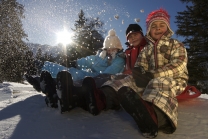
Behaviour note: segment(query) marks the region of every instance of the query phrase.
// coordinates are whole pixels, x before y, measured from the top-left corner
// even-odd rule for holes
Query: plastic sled
[[[197,87],[191,86],[187,86],[183,92],[175,98],[179,99],[177,100],[181,100],[195,98],[201,95],[201,92],[197,89],[195,88]]]

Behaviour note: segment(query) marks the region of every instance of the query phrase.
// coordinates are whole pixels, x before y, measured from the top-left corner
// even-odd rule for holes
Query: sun
[[[70,44],[72,41],[72,37],[73,33],[69,33],[65,28],[63,31],[57,33],[57,41],[58,43],[62,43],[64,45]]]

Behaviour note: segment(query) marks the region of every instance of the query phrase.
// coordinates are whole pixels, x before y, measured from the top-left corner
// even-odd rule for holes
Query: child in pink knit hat
[[[173,32],[170,27],[170,17],[167,12],[163,9],[159,9],[154,11],[149,14],[146,20],[147,29],[146,36],[145,36],[149,44],[141,52],[138,57],[137,61],[133,70],[133,77],[136,84],[138,88],[132,87],[123,87],[118,91],[118,95],[122,106],[135,120],[143,136],[149,138],[153,138],[157,136],[159,130],[165,133],[171,134],[176,130],[178,113],[177,114],[178,106],[178,102],[176,96],[183,92],[183,91],[187,85],[188,78],[187,63],[187,54],[186,49],[182,43],[175,39],[171,38]],[[141,92],[135,91],[139,88],[143,89]]]

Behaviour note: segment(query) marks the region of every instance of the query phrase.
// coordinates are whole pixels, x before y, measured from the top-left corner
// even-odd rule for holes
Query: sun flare
[[[63,31],[57,33],[57,41],[58,43],[62,43],[64,45],[70,44],[72,41],[72,36],[73,34],[68,32],[68,31],[64,29]]]

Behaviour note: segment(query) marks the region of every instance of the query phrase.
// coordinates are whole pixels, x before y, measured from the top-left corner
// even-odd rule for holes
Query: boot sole
[[[95,96],[96,95],[94,91],[96,89],[96,85],[94,79],[90,77],[86,77],[83,81],[82,86],[84,88],[87,90],[86,93],[87,91],[86,96],[86,103],[88,104],[87,108],[88,106],[88,111],[93,115],[97,115],[99,114],[99,110],[98,110],[96,101]]]
[[[129,92],[129,88],[125,87],[122,87],[118,92],[118,94],[122,94],[124,93],[123,99],[121,100],[121,104],[125,111],[131,115],[137,124],[139,128],[142,133],[143,136],[147,138],[154,138],[156,137],[158,133],[158,129],[157,125],[151,117],[151,116],[145,106],[141,100],[141,99],[138,95],[138,99],[135,98],[136,93],[131,89]]]
[[[58,104],[58,99],[56,98],[53,97],[58,95],[56,95],[56,85],[53,78],[52,78],[51,74],[47,71],[43,71],[41,74],[40,81],[41,83],[44,79],[46,86],[45,84],[45,89],[43,89],[45,90],[41,89],[44,94],[46,94],[46,97],[48,97],[48,102],[49,100],[48,104],[47,103],[45,99],[45,101],[47,105],[47,107],[49,103],[50,105],[50,107],[55,108],[56,108],[58,107],[57,102]],[[42,75],[45,74],[44,76]]]
[[[62,94],[61,92],[61,98],[59,99],[60,111],[61,113],[69,111],[72,109],[73,109],[73,107],[70,102],[72,102],[72,94],[69,92],[72,92],[73,82],[72,77],[70,73],[66,71],[62,71],[57,74],[57,84],[60,82],[61,84],[61,88],[62,89],[58,88],[59,86],[57,85],[57,89],[61,90]]]

